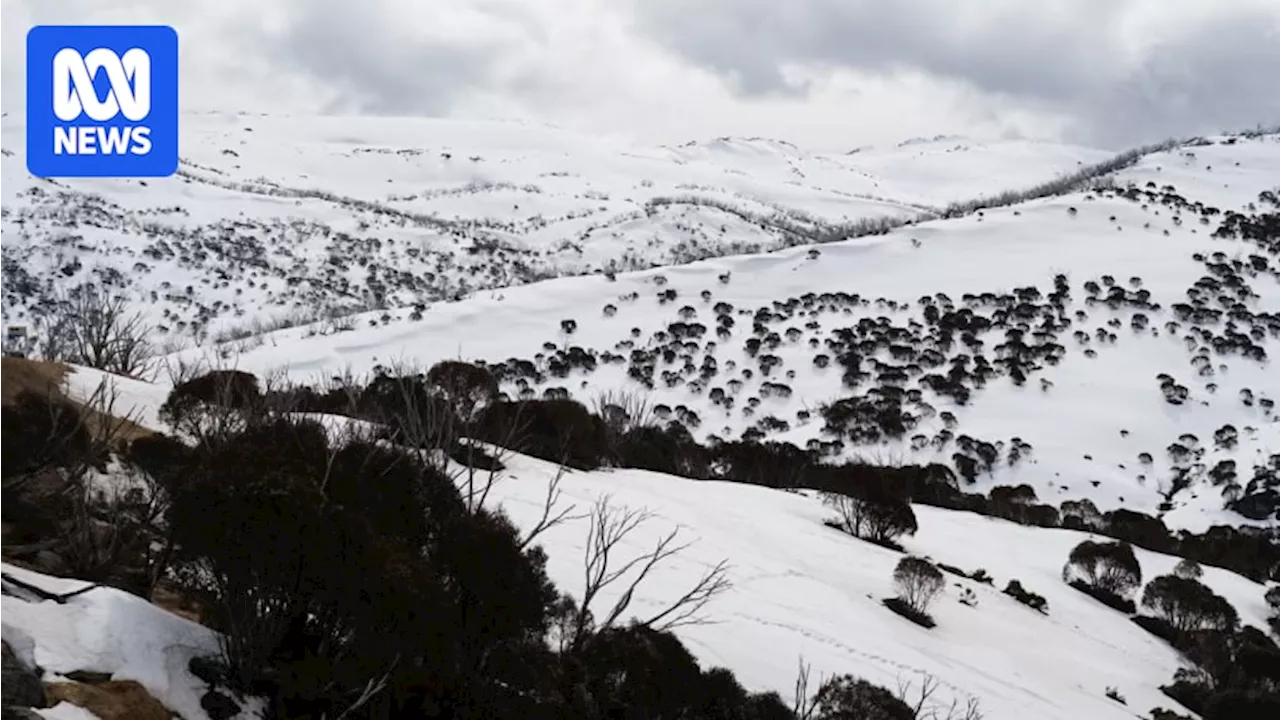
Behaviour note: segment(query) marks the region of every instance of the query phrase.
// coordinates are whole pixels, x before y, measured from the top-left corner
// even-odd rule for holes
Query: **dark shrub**
[[[202,402],[230,409],[247,410],[255,408],[262,399],[258,378],[251,373],[234,370],[214,370],[205,374],[180,383],[174,386],[161,409],[162,414],[177,415],[189,410]]]
[[[1118,611],[1131,615],[1136,612],[1136,607],[1133,601],[1089,584],[1081,580],[1071,580],[1068,584],[1075,589]]]
[[[393,375],[380,368],[370,382],[360,393],[356,402],[357,412],[360,417],[386,426],[390,432],[390,439],[400,444],[428,448],[447,448],[458,439],[463,424],[450,401],[432,391],[422,375]]]
[[[1008,584],[1003,594],[1009,595],[1023,604],[1043,614],[1047,614],[1047,601],[1043,596],[1026,590],[1022,585],[1019,580],[1013,579]]]
[[[1142,606],[1151,609],[1155,615],[1169,623],[1178,634],[1204,629],[1223,630],[1233,630],[1239,623],[1238,614],[1229,602],[1195,579],[1164,574],[1151,580],[1144,589],[1141,599]]]
[[[1135,623],[1153,635],[1165,641],[1175,648],[1184,651],[1189,645],[1189,638],[1174,627],[1166,619],[1144,615],[1135,615],[1130,619]]]
[[[585,406],[575,400],[555,399],[492,403],[481,410],[476,421],[476,433],[485,441],[552,462],[561,462],[574,469],[593,469],[599,467],[610,454],[608,434],[603,421],[588,411]]]
[[[861,679],[844,674],[825,681],[816,695],[813,720],[915,720],[917,716],[913,709],[886,689]]]
[[[710,452],[696,441],[685,427],[678,423],[671,423],[664,427],[652,426],[635,427],[626,432],[615,440],[613,450],[615,462],[621,467],[640,469],[666,473],[694,479],[706,479],[710,473]]]
[[[196,449],[168,514],[179,548],[179,573],[203,600],[209,623],[226,633],[223,653],[234,688],[270,696],[281,716],[335,715],[372,679],[388,675],[388,688],[367,706],[373,716],[398,710],[422,714],[439,707],[497,710],[492,704],[521,693],[531,679],[512,668],[546,665],[528,657],[545,651],[546,611],[556,594],[546,577],[541,550],[522,550],[519,533],[505,518],[482,511],[469,513],[452,481],[414,455],[354,441],[333,448],[319,424],[304,421],[266,420]]]
[[[581,718],[696,718],[710,720],[794,720],[794,716],[777,695],[772,693],[755,695],[746,692],[729,671],[717,668],[702,672],[696,660],[673,634],[639,626],[605,629],[594,635],[579,649],[563,661],[560,696],[567,699],[558,716]]]
[[[1122,598],[1133,591],[1141,582],[1141,568],[1128,542],[1097,542],[1086,540],[1077,545],[1071,552],[1063,571],[1064,580],[1070,582],[1077,580],[1108,595],[1113,595]]]
[[[5,479],[47,468],[68,468],[99,465],[105,457],[101,454],[104,448],[97,448],[87,428],[80,408],[69,401],[57,396],[21,391],[10,405],[5,405],[1,412],[3,462],[0,467]]]
[[[482,470],[487,472],[504,470],[506,468],[498,458],[488,453],[476,444],[464,442],[456,442],[447,449],[447,454],[450,459],[462,465],[478,470]]]
[[[152,435],[135,439],[129,443],[123,456],[125,462],[156,480],[165,488],[171,490],[175,488],[180,480],[186,467],[192,460],[194,452],[192,448],[169,436],[157,433]]]
[[[927,613],[928,608],[942,591],[945,585],[945,580],[941,571],[931,563],[923,558],[909,556],[901,559],[895,568],[893,576],[894,585],[899,595],[894,599],[911,612],[908,617],[921,624],[920,619],[926,619],[930,623],[925,627],[932,627],[932,622]],[[886,605],[902,614],[894,605],[890,605],[890,601],[885,601]]]
[[[427,384],[436,389],[451,403],[459,416],[463,418],[469,418],[476,407],[492,401],[497,396],[499,389],[498,382],[489,370],[474,364],[458,361],[441,361],[430,368],[426,377]]]
[[[880,485],[867,485],[860,488],[855,496],[832,493],[824,493],[824,503],[838,512],[837,526],[852,535],[894,549],[902,549],[895,540],[903,534],[913,535],[918,528],[916,517],[908,501],[885,490]]]
[[[3,406],[2,428],[3,488],[0,498],[3,519],[7,525],[5,533],[6,552],[10,551],[9,544],[47,540],[54,537],[91,539],[98,536],[69,532],[68,521],[87,520],[79,510],[86,509],[87,494],[83,471],[92,466],[105,467],[106,451],[87,429],[81,409],[60,397],[22,390],[12,404]]]
[[[1180,577],[1198,580],[1203,574],[1203,570],[1199,563],[1192,559],[1184,558],[1174,567],[1173,575]]]
[[[882,604],[897,614],[927,629],[936,628],[936,623],[930,615],[916,610],[900,598],[895,597],[883,599]]]
[[[792,444],[773,441],[759,442],[734,441],[717,443],[711,449],[712,459],[721,469],[715,478],[750,484],[778,488],[790,488],[803,487],[816,461],[815,455]]]

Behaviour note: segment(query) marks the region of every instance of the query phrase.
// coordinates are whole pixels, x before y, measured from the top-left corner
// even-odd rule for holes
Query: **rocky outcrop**
[[[66,682],[50,683],[45,686],[45,692],[51,704],[65,701],[89,711],[101,720],[173,720],[174,714],[152,696],[145,688],[135,681],[110,681],[98,684],[76,682]]]

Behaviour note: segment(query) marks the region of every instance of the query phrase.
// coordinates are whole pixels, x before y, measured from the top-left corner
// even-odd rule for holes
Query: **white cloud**
[[[1271,0],[965,0],[896,0],[891,3],[854,0],[432,0],[186,0],[6,0],[2,33],[4,110],[22,109],[25,31],[34,23],[166,23],[179,28],[182,51],[183,104],[188,109],[525,117],[594,132],[614,132],[663,143],[724,134],[764,135],[831,150],[938,133],[1062,137],[1115,146],[1161,137],[1280,120],[1280,7]]]

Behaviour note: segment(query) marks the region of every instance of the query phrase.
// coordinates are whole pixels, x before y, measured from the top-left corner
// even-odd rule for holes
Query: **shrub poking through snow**
[[[1224,631],[1236,628],[1239,623],[1238,613],[1228,601],[1197,580],[1176,575],[1163,575],[1155,578],[1149,582],[1142,593],[1141,604],[1170,625],[1176,632],[1183,634],[1205,629]]]
[[[1130,544],[1126,542],[1097,542],[1086,540],[1077,545],[1070,553],[1068,561],[1063,568],[1063,579],[1075,588],[1116,609],[1130,614],[1134,612],[1134,604],[1128,597],[1141,583],[1141,568]]]
[[[913,556],[908,556],[899,561],[893,573],[894,586],[898,593],[896,597],[885,600],[884,604],[899,614],[926,628],[930,628],[936,625],[928,613],[928,609],[944,589],[945,579],[942,572],[928,560]]]
[[[876,486],[871,485],[855,488],[851,494],[839,493],[823,493],[823,503],[837,512],[836,527],[858,538],[896,549],[901,549],[896,541],[902,534],[913,535],[918,528],[917,519],[908,501]]]
[[[1042,596],[1036,593],[1026,590],[1022,585],[1018,579],[1012,579],[1008,584],[1003,593],[1015,599],[1019,602],[1043,614],[1047,614],[1047,600]]]

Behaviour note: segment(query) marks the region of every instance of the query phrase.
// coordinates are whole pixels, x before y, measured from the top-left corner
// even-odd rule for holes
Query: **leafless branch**
[[[397,654],[388,667],[386,671],[377,677],[369,679],[359,695],[335,720],[345,720],[354,713],[369,702],[378,694],[386,688],[391,674],[401,657]]]
[[[558,468],[557,473],[548,485],[544,499],[541,517],[527,533],[520,545],[521,549],[528,547],[543,533],[566,522],[588,518],[589,514],[574,513],[577,507],[574,503],[564,507],[559,507],[562,494],[560,485],[566,470],[563,464]]]
[[[897,697],[910,707],[915,720],[982,720],[983,716],[979,700],[971,696],[967,697],[963,703],[957,698],[953,698],[948,705],[933,700],[941,684],[936,677],[924,672],[918,684],[899,678],[897,682]]]
[[[78,364],[118,374],[136,377],[148,373],[150,360],[154,353],[149,340],[153,330],[140,313],[130,312],[125,297],[111,295],[94,284],[87,283],[56,294],[47,308],[36,319],[43,337],[42,353],[46,358]]]
[[[794,690],[792,710],[797,720],[811,720],[816,710],[816,696],[809,692],[811,666],[800,657],[798,672]]]
[[[606,629],[615,625],[631,605],[635,592],[657,566],[688,548],[691,543],[676,543],[679,530],[674,530],[658,540],[650,550],[614,565],[615,554],[619,544],[653,516],[645,511],[613,508],[607,495],[597,501],[591,512],[589,535],[584,550],[584,587],[581,608],[574,634],[575,642],[581,642],[589,631]],[[659,630],[668,630],[678,626],[704,622],[698,614],[711,599],[731,587],[727,577],[728,565],[722,561],[704,573],[690,590],[659,612],[645,619],[636,620],[639,625]],[[588,627],[592,606],[602,591],[628,577],[626,585],[619,598],[594,627]]]

